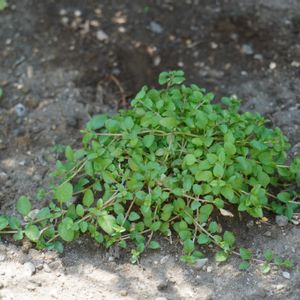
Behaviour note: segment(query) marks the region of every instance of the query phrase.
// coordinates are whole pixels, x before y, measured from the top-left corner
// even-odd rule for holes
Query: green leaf
[[[163,126],[169,129],[175,129],[175,128],[178,124],[179,123],[176,118],[172,117],[165,117],[167,118],[162,118],[159,123]]]
[[[80,217],[82,217],[84,214],[84,209],[82,205],[80,204],[79,203],[76,207],[76,214]]]
[[[269,262],[271,262],[273,259],[273,252],[272,251],[268,249],[269,250],[264,251],[264,253],[263,254],[265,259]]]
[[[279,192],[281,193],[277,194],[277,198],[281,201],[286,203],[287,202],[291,200],[291,194],[287,192]]]
[[[141,218],[140,217],[136,212],[131,212],[128,218],[130,221],[135,221]]]
[[[202,245],[205,244],[209,243],[210,240],[208,236],[204,233],[200,233],[197,240],[198,244]]]
[[[214,208],[212,204],[206,204],[200,207],[199,216],[199,222],[200,224],[205,223],[208,219],[213,210],[213,208]]]
[[[234,198],[234,191],[231,186],[228,185],[221,188],[221,193],[224,197],[230,201],[232,201]]]
[[[24,196],[21,196],[18,200],[16,205],[17,209],[18,212],[24,216],[29,215],[27,214],[31,211],[32,205],[28,197]]]
[[[18,233],[13,234],[13,239],[16,241],[22,240],[23,238],[23,232],[20,228],[17,232]]]
[[[224,144],[224,148],[227,155],[229,156],[233,156],[236,152],[236,148],[234,144],[229,142],[225,142]]]
[[[75,233],[73,227],[74,224],[72,219],[68,217],[67,217],[62,220],[62,221],[58,226],[58,232],[60,237],[65,241],[69,242],[73,240],[75,235]]]
[[[64,203],[71,200],[72,199],[73,191],[73,187],[71,183],[67,182],[66,182],[56,188],[54,193],[55,197],[60,203]]]
[[[91,130],[95,130],[104,127],[105,123],[107,119],[107,116],[105,115],[94,115],[91,120],[87,123],[86,127]]]
[[[191,254],[194,250],[195,247],[193,241],[189,239],[187,239],[186,241],[185,239],[183,246],[183,250],[185,254]]]
[[[209,232],[211,233],[215,233],[219,230],[219,226],[218,226],[217,222],[214,221],[210,222],[210,223],[208,227]]]
[[[8,219],[8,218],[4,216],[0,216],[0,230],[1,230],[5,229],[8,225],[9,224]]]
[[[248,261],[244,261],[240,263],[239,266],[239,270],[244,271],[242,270],[247,270],[250,266],[249,262]]]
[[[146,146],[144,147],[150,148],[152,145],[155,139],[154,135],[148,134],[150,135],[145,135],[143,138],[143,144]]]
[[[99,225],[104,231],[110,235],[114,233],[114,227],[116,224],[116,220],[114,216],[110,215],[106,215],[97,218],[97,221]]]
[[[160,248],[160,244],[159,243],[155,241],[152,241],[150,242],[148,247],[151,249],[159,249]]]
[[[235,237],[232,232],[228,231],[225,231],[223,236],[224,242],[228,244],[230,247],[234,245],[235,241]]]
[[[192,154],[187,154],[184,158],[184,162],[189,166],[193,165],[196,161],[196,157]]]
[[[4,10],[8,5],[6,0],[0,0],[0,11]],[[1,94],[2,90],[0,90],[0,92]],[[0,94],[0,98],[2,95]]]
[[[220,251],[216,253],[215,258],[216,262],[223,262],[227,260],[228,256],[228,254],[227,253],[223,251]]]
[[[67,146],[65,150],[65,155],[68,161],[73,161],[74,159],[74,153],[71,147],[69,146]]]
[[[223,177],[224,173],[224,169],[222,164],[218,163],[214,166],[213,171],[214,176],[222,178],[220,177]]]
[[[25,229],[25,234],[29,240],[36,242],[39,240],[40,232],[37,226],[35,225],[27,225]]]
[[[243,260],[250,260],[252,256],[252,255],[251,251],[245,248],[240,248],[240,255]]]
[[[87,189],[84,194],[83,200],[82,201],[83,205],[88,206],[86,207],[90,207],[94,202],[94,195],[91,189]]]
[[[88,227],[88,223],[84,221],[83,221],[79,223],[79,227],[82,233],[85,233],[87,231]]]
[[[169,79],[169,75],[168,72],[163,72],[159,74],[159,84],[162,85],[166,84],[167,83]]]
[[[263,263],[265,264],[262,264],[260,268],[262,273],[265,274],[269,273],[271,269],[269,264],[267,263]]]
[[[212,173],[211,171],[204,171],[197,173],[195,177],[197,181],[199,181],[210,182],[212,179],[213,178]]]

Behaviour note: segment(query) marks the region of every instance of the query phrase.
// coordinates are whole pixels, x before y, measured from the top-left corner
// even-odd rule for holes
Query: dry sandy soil
[[[300,153],[300,0],[155,0],[88,0],[84,1],[66,0],[57,1],[51,0],[9,0],[9,7],[0,14],[0,85],[4,93],[0,100],[0,213],[15,213],[15,200],[23,193],[35,198],[36,189],[47,184],[47,175],[61,155],[53,145],[77,145],[80,141],[79,130],[92,115],[98,112],[114,113],[120,108],[127,107],[130,99],[143,84],[154,85],[161,70],[182,68],[189,80],[215,92],[217,96],[234,94],[244,99],[243,109],[260,112],[269,118],[274,126],[279,126],[289,137],[293,146],[292,154]],[[63,255],[23,248],[4,239],[0,243],[0,299],[166,299],[170,300],[185,299],[300,299],[300,227],[292,224],[279,228],[272,217],[268,223],[229,224],[239,235],[239,244],[254,249],[258,258],[264,249],[271,249],[277,254],[292,259],[296,265],[284,278],[282,270],[274,268],[270,274],[264,276],[255,264],[246,272],[238,271],[239,259],[232,257],[227,264],[217,265],[210,256],[204,268],[200,269],[180,263],[181,246],[176,241],[171,245],[165,240],[161,251],[146,251],[138,265],[129,264],[129,253],[108,252],[87,239],[82,239],[67,246]]]

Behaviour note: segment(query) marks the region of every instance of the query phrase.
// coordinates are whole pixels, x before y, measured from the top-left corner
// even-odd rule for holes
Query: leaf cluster
[[[155,249],[161,247],[153,238],[158,233],[168,238],[174,231],[183,244],[183,262],[193,262],[204,255],[199,251],[200,246],[214,244],[221,250],[215,255],[218,262],[225,261],[235,245],[234,233],[222,229],[219,218],[234,217],[234,211],[246,213],[255,218],[263,218],[265,209],[291,218],[298,204],[296,188],[300,185],[300,157],[296,157],[290,164],[286,164],[289,145],[287,138],[278,127],[273,129],[267,126],[268,121],[258,113],[239,113],[240,100],[224,97],[218,105],[213,103],[214,95],[193,84],[189,86],[183,84],[185,74],[181,71],[162,72],[158,81],[168,87],[160,89],[143,87],[132,101],[130,110],[120,112],[114,116],[95,115],[82,131],[82,149],[65,148],[65,161],[57,161],[56,168],[51,175],[60,181],[47,192],[39,191],[38,198],[49,198],[49,205],[39,210],[32,211],[31,201],[26,197],[21,197],[17,203],[17,211],[25,217],[25,223],[14,216],[0,216],[0,233],[13,233],[15,240],[21,240],[24,235],[40,248],[63,250],[62,241],[71,242],[83,234],[89,234],[95,241],[108,247],[116,243],[125,249],[129,240],[133,242],[132,261],[136,262],[139,256],[146,248]],[[241,249],[241,255],[246,263],[252,258],[247,251]]]

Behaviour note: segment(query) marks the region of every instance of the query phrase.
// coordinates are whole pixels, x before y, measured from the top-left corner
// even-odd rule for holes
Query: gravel
[[[287,226],[288,222],[288,218],[285,216],[277,215],[275,220],[277,225],[281,227],[283,227]]]

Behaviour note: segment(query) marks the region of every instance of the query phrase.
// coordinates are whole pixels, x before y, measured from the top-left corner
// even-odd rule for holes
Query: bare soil
[[[273,126],[278,126],[289,136],[292,146],[291,155],[300,153],[300,2],[296,0],[184,0],[180,1],[170,0],[104,0],[98,1],[56,0],[9,0],[9,7],[0,14],[0,85],[5,93],[0,100],[0,213],[15,213],[15,200],[23,193],[35,198],[35,190],[47,184],[47,174],[53,169],[56,159],[62,158],[55,145],[77,145],[80,141],[80,130],[92,114],[103,112],[112,114],[121,108],[128,108],[130,98],[144,85],[155,85],[160,71],[171,69],[184,69],[189,80],[215,92],[217,96],[234,94],[243,99],[243,109],[260,112],[271,120]],[[271,249],[278,255],[291,258],[296,266],[289,272],[290,280],[284,277],[282,271],[275,268],[267,275],[262,275],[257,264],[245,272],[238,271],[239,258],[232,257],[228,263],[218,266],[208,252],[209,261],[202,270],[180,263],[181,247],[175,238],[172,244],[163,240],[161,251],[146,251],[138,265],[129,264],[129,252],[108,251],[83,238],[67,246],[64,254],[60,256],[51,252],[41,252],[4,241],[0,245],[0,299],[208,299],[300,299],[300,227],[292,224],[279,228],[271,215],[269,222],[262,224],[247,220],[235,220],[227,223],[239,236],[239,245],[251,247],[259,258],[264,249]]]

